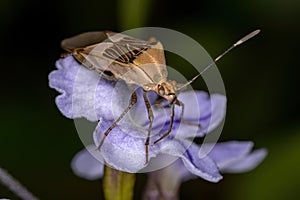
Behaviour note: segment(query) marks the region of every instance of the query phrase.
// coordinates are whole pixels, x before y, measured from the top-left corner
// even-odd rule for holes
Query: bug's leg
[[[156,105],[160,105],[161,103],[162,102],[166,100],[162,98],[158,99],[155,101],[155,103]]]
[[[72,54],[73,53],[67,52],[65,52],[61,54],[60,57],[63,58],[64,58]]]
[[[198,126],[200,129],[201,125],[198,123],[194,123],[187,121],[183,119],[184,109],[185,108],[184,103],[178,100],[176,100],[175,104],[179,105],[179,107],[180,105],[182,109],[181,110],[180,118],[180,122],[188,125]]]
[[[173,125],[174,118],[174,114],[175,102],[171,104],[170,120],[170,124],[167,132],[163,134],[160,138],[155,141],[154,144],[155,144],[160,141],[164,138],[169,135],[172,129]]]
[[[148,128],[148,132],[145,144],[146,152],[146,165],[148,162],[148,158],[149,146],[150,136],[152,128],[153,121],[154,117],[153,112],[151,108],[151,106],[147,97],[147,92],[145,91],[144,90],[143,95],[144,100],[147,110],[148,114],[149,122],[150,123]]]
[[[134,91],[131,96],[131,100],[129,105],[128,106],[123,112],[113,123],[105,132],[100,142],[98,147],[96,148],[99,150],[101,149],[101,145],[102,146],[105,139],[110,132],[118,123],[127,113],[133,106],[137,101],[137,96],[135,91]]]

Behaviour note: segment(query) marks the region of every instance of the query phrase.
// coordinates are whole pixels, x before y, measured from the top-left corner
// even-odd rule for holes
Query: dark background
[[[181,195],[182,199],[279,199],[297,199],[300,195],[299,189],[300,167],[299,155],[300,151],[299,100],[299,66],[300,2],[296,0],[276,1],[265,0],[221,1],[198,1],[118,0],[104,1],[28,0],[24,1],[10,0],[0,0],[0,53],[1,71],[0,86],[1,98],[0,165],[8,170],[36,195],[42,199],[103,199],[101,181],[87,181],[74,176],[70,169],[70,162],[74,154],[83,147],[75,129],[73,121],[63,117],[55,106],[54,99],[58,93],[48,87],[48,73],[55,69],[55,62],[61,54],[60,41],[65,38],[78,33],[93,30],[110,30],[119,31],[141,26],[156,26],[174,29],[190,36],[199,42],[213,57],[221,52],[238,38],[257,28],[262,30],[261,34],[227,56],[218,65],[226,87],[228,106],[226,121],[221,140],[250,140],[255,142],[255,148],[266,147],[269,152],[267,159],[256,169],[249,173],[225,176],[224,180],[217,184],[209,183],[199,178],[182,184]],[[136,199],[140,199],[141,191],[144,185],[145,175],[138,175]],[[0,197],[17,198],[4,187],[0,186]],[[168,63],[177,65],[178,70],[183,69],[179,62],[167,58]],[[197,88],[201,86],[200,80],[193,85]],[[184,74],[189,74],[186,68]]]

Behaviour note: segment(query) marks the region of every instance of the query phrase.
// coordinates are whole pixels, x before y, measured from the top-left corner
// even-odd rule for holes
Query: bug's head
[[[176,82],[169,80],[165,81],[163,81],[157,84],[155,88],[156,93],[171,103],[172,103],[176,100],[175,87]]]

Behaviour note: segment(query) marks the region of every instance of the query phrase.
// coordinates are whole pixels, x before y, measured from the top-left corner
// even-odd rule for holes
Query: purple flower
[[[149,171],[171,165],[159,171],[153,172],[151,176],[156,176],[155,173],[176,170],[176,175],[172,177],[177,180],[174,185],[179,184],[179,182],[197,176],[212,182],[218,182],[222,177],[221,172],[241,172],[253,169],[262,161],[266,154],[265,149],[257,150],[251,153],[252,142],[228,142],[216,144],[206,156],[200,156],[200,147],[191,141],[196,137],[202,137],[218,126],[225,116],[226,100],[224,96],[217,94],[208,95],[207,93],[199,91],[187,91],[179,94],[178,99],[184,103],[185,107],[183,119],[189,123],[180,123],[181,107],[176,105],[173,129],[170,135],[157,143],[153,144],[168,129],[170,121],[169,117],[170,109],[164,103],[152,106],[154,117],[153,127],[151,134],[149,149],[149,163],[145,166],[145,142],[149,124],[147,112],[144,102],[141,87],[136,90],[138,99],[137,103],[132,109],[108,135],[99,151],[96,150],[105,132],[128,105],[130,99],[131,91],[123,81],[116,82],[106,80],[95,73],[83,67],[75,61],[73,57],[69,56],[56,62],[58,70],[51,72],[49,76],[50,86],[61,93],[56,99],[56,104],[63,115],[71,119],[80,118],[85,118],[90,121],[99,122],[94,132],[94,143],[77,154],[72,162],[72,169],[76,175],[89,179],[101,178],[103,174],[103,162],[119,170],[133,173]],[[148,92],[148,97],[151,104],[155,104],[157,97],[155,93]],[[202,144],[203,148],[212,144]],[[191,124],[201,124],[197,126]],[[159,187],[157,185],[151,188]]]
[[[229,141],[216,144],[208,156],[217,165],[219,172],[234,173],[246,172],[253,169],[264,159],[266,155],[266,149],[261,149],[251,152],[253,146],[252,142]],[[149,175],[145,191],[144,192],[144,199],[158,200],[159,199],[178,199],[178,192],[181,182],[198,177],[194,173],[185,166],[183,161],[179,159],[171,165],[160,170],[149,173]],[[192,145],[188,151],[192,154],[194,153],[196,156],[199,149],[196,145]]]

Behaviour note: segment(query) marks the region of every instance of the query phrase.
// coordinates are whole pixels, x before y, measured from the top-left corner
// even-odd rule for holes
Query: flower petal
[[[251,150],[253,146],[253,142],[251,142],[250,142],[228,141],[230,142],[224,142],[215,144],[212,149],[212,150],[209,154],[209,155],[218,165],[218,167],[222,168],[230,163],[234,160],[241,158],[248,154]],[[210,148],[211,144],[203,144],[202,147],[204,149],[208,147]]]
[[[127,114],[126,114],[118,124],[119,127],[122,127],[122,130],[126,132],[131,131],[131,129],[138,129],[141,133],[138,135],[146,137],[148,129],[150,123],[149,118],[149,114],[143,96],[143,90],[141,87],[137,87],[136,92],[137,101]],[[151,132],[151,136],[157,134],[161,129],[165,127],[165,124],[170,120],[168,109],[162,108],[155,105],[151,106],[154,118]],[[120,92],[118,97],[124,101],[120,102],[120,100],[113,100],[112,104],[117,106],[112,106],[113,110],[114,121],[121,116],[126,108],[130,103],[131,92],[126,91],[126,94]],[[157,94],[153,91],[147,92],[149,103],[152,105],[157,98]],[[128,127],[130,130],[126,130]],[[122,83],[124,84],[126,85],[123,81]],[[104,120],[108,121],[106,118]],[[120,104],[118,105],[115,104]]]
[[[166,153],[170,155],[180,157],[183,163],[187,170],[193,174],[198,176],[208,181],[213,182],[217,182],[222,179],[222,177],[219,172],[218,168],[214,161],[209,157],[207,156],[201,159],[200,159],[198,155],[200,150],[200,147],[194,144],[191,144],[186,150],[186,146],[185,144],[177,142],[176,144],[175,141],[169,142],[171,141],[167,141],[162,144],[161,143],[160,152],[162,153]]]
[[[49,83],[50,87],[55,89],[62,94],[56,98],[56,103],[61,112],[67,117],[73,119],[83,117],[91,121],[96,121],[102,118],[109,120],[113,119],[113,113],[119,110],[123,110],[128,106],[131,95],[131,91],[123,81],[116,82],[107,80],[95,72],[84,67],[77,62],[71,55],[65,58],[59,60],[55,63],[58,69],[49,74]]]
[[[216,94],[212,94],[211,97],[211,110],[212,114],[207,131],[205,132],[208,133],[209,133],[217,127],[222,121],[225,117],[226,113],[226,103],[227,101],[225,96],[224,95]]]
[[[179,93],[178,98],[178,100],[182,101],[183,104],[184,102],[184,109],[183,118],[186,120],[199,120],[200,117],[205,117],[209,115],[210,115],[211,111],[210,106],[210,99],[208,93],[207,93],[203,91],[197,91],[190,90]],[[177,112],[178,116],[181,112],[182,108],[178,107],[176,108]]]
[[[111,130],[102,145],[99,153],[101,153],[106,164],[118,170],[127,172],[131,173],[135,173],[145,167],[146,156],[145,153],[145,136],[142,136],[140,131],[135,128],[134,130],[130,124],[126,128],[126,134],[123,130],[124,127],[117,126]],[[103,133],[108,129],[113,122],[111,121],[102,121],[98,125],[94,133],[94,139],[96,146],[98,146],[103,137]],[[149,158],[153,156],[153,149],[152,146],[149,150]]]
[[[117,126],[113,128],[105,139],[101,147],[100,151],[106,163],[112,167],[122,171],[133,173],[140,172],[144,172],[156,170],[171,164],[174,160],[170,160],[165,157],[161,162],[153,164],[154,161],[150,161],[146,167],[146,147],[145,145],[148,127],[142,127],[143,129],[136,127],[129,123],[125,128],[125,124],[122,126]],[[167,137],[158,143],[157,144],[153,144],[154,141],[159,138],[160,135],[153,135],[150,139],[150,143],[148,147],[148,156],[149,160],[155,157],[162,154],[167,154],[174,157],[174,155],[176,159],[183,154],[186,150],[184,146],[171,137]],[[94,133],[94,140],[96,145],[98,146],[103,137],[103,133],[112,125],[113,121],[106,121],[102,120],[98,125]],[[185,140],[185,146],[188,146],[193,142],[191,141]]]
[[[86,147],[86,149],[84,149],[76,154],[73,159],[71,163],[71,167],[74,173],[75,174],[80,177],[83,178],[90,180],[94,180],[102,177],[103,175],[104,166],[103,162],[100,162],[100,160],[103,160],[100,153],[96,151],[96,147],[95,145],[91,145]]]
[[[266,151],[264,149],[253,151],[255,152],[251,153],[250,152],[253,146],[253,142],[245,142],[232,141],[228,142],[225,142],[216,144],[213,148],[211,152],[209,154],[210,157],[215,161],[222,172],[231,172],[229,173],[237,172],[241,172],[248,171],[254,168],[264,159],[266,155]]]
[[[205,92],[199,91],[187,91],[179,94],[178,99],[182,101],[185,105],[184,110],[183,119],[191,123],[201,125],[196,135],[198,137],[202,137],[211,131],[218,126],[225,116],[226,110],[226,97],[222,95],[218,94],[212,94],[209,99],[209,95]],[[194,133],[190,131],[186,131],[186,137],[195,137]],[[176,107],[176,115],[180,115],[182,108]],[[189,135],[190,132],[193,135]]]
[[[236,173],[247,172],[257,167],[265,158],[267,154],[267,150],[265,149],[259,149],[257,150],[256,150],[242,158],[233,162],[229,165],[227,167],[223,167],[221,170],[222,172],[231,173]]]
[[[109,90],[111,90],[111,85],[105,80],[100,78],[100,76],[93,72],[85,68],[78,63],[71,55],[67,57],[56,62],[57,69],[49,74],[49,81],[50,87],[55,89],[62,94],[56,98],[56,103],[62,114],[69,118],[75,118],[84,117],[91,121],[96,121],[98,119],[95,102],[95,93],[97,88],[98,82],[102,87],[103,93],[108,93]],[[108,101],[100,97],[99,100],[104,103]]]

